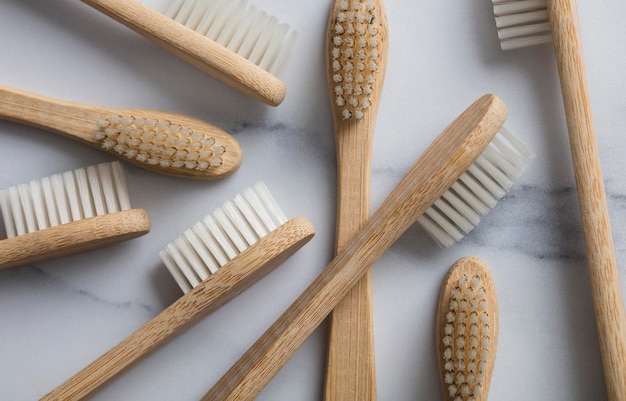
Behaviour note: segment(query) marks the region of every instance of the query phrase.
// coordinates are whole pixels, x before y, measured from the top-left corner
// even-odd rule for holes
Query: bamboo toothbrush
[[[286,91],[284,83],[275,76],[289,53],[297,37],[297,33],[273,17],[242,0],[175,0],[167,12],[167,16],[151,9],[135,0],[82,0],[82,1],[135,31],[158,45],[210,75],[247,95],[273,106],[278,106],[284,98]]]
[[[482,180],[488,177],[477,178],[468,170],[474,161],[489,144],[506,117],[506,107],[500,99],[492,95],[485,95],[476,101],[444,130],[428,148],[364,226],[304,292],[212,388],[203,399],[207,401],[252,400],[281,368],[305,340],[382,254],[407,229],[440,197],[446,192],[456,192],[451,187],[462,176],[471,176],[477,180]],[[516,154],[519,159],[524,157],[513,148],[508,148],[488,169],[504,173],[501,167],[508,164],[508,154]],[[456,207],[462,209],[470,207],[459,205],[464,202],[459,198]],[[452,214],[451,221],[455,222],[458,218]],[[482,167],[476,167],[485,173]],[[466,184],[459,184],[467,189]],[[476,189],[472,184],[471,190]]]
[[[444,400],[451,401],[486,401],[495,360],[498,330],[498,307],[495,289],[489,269],[480,259],[472,257],[466,257],[458,260],[450,269],[446,277],[440,293],[436,325],[437,356]]]
[[[493,5],[498,25],[508,25],[511,19],[515,24],[509,28],[503,27],[498,30],[505,36],[501,39],[502,49],[513,47],[506,44],[511,41],[519,46],[529,39],[517,38],[520,34],[543,37],[552,36],[560,80],[573,164],[593,298],[607,391],[611,401],[626,400],[626,319],[602,175],[584,67],[581,39],[575,2],[565,0],[504,2],[496,0]]]
[[[351,2],[346,0],[335,0],[330,13],[327,32],[327,70],[337,147],[338,197],[336,240],[336,253],[340,252],[352,237],[363,225],[369,217],[371,151],[377,110],[385,74],[388,44],[388,36],[385,11],[382,1]],[[372,321],[371,288],[371,276],[368,271],[331,313],[329,323],[329,342],[326,377],[325,399],[334,401],[349,400],[376,400],[374,345]]]
[[[151,110],[112,108],[87,105],[55,99],[15,89],[0,86],[0,118],[34,126],[54,132],[104,151],[120,159],[155,172],[184,178],[215,179],[222,178],[232,173],[239,167],[242,157],[242,151],[237,141],[227,133],[203,121],[183,115]]]
[[[42,400],[72,401],[85,399],[103,385],[134,363],[185,330],[201,318],[212,312],[266,275],[310,240],[315,235],[311,223],[301,216],[287,220],[263,183],[257,183],[253,188],[249,188],[190,228],[160,252],[161,258],[185,294],[171,305],[124,340],[41,399]]]
[[[151,223],[147,212],[141,209],[131,209],[124,173],[119,161],[95,165],[42,178],[0,190],[0,209],[8,238],[0,240],[0,269],[18,266],[87,251],[137,237],[149,232]]]

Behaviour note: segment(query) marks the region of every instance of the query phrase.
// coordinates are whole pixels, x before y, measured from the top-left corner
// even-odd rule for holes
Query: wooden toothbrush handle
[[[582,47],[575,0],[548,0],[548,11],[550,18],[569,136],[589,271],[608,396],[611,401],[626,401],[626,319],[618,272],[598,151],[595,135],[583,60]]]
[[[146,211],[142,209],[130,209],[79,220],[55,226],[0,240],[0,269],[10,268],[75,254],[106,246],[147,234],[151,227],[151,221]]]
[[[371,273],[369,269],[340,303],[333,309],[329,319],[329,338],[324,399],[330,401],[344,401],[353,400],[364,401],[376,399],[374,348],[371,290]],[[344,120],[336,123],[337,149],[338,191],[336,235],[336,253],[340,253],[348,243],[359,231],[367,221],[370,213],[370,179],[371,151],[375,114],[372,109],[363,120]]]
[[[439,135],[359,232],[301,295],[257,341],[228,371],[203,398],[204,401],[236,401],[253,400],[325,318],[389,246],[424,213],[427,208],[452,185],[480,154],[500,128],[506,117],[506,108],[498,98],[492,95],[485,95],[474,103]]]
[[[41,399],[41,401],[72,401],[85,399],[103,385],[137,361],[185,330],[197,321],[218,308],[250,286],[275,268],[309,241],[314,236],[314,229],[310,222],[301,216],[286,222],[229,262],[124,340]]]
[[[77,140],[94,147],[93,133],[96,121],[102,118],[103,113],[101,108],[84,105],[73,102],[56,99],[25,91],[19,89],[0,86],[0,119],[8,120],[54,132],[67,137]]]
[[[145,37],[161,47],[219,80],[249,96],[272,106],[278,106],[285,97],[286,91],[284,83],[274,76],[243,57],[185,26],[135,0],[80,0]]]
[[[376,44],[364,51],[364,58],[371,57],[375,50],[377,54],[375,58],[376,68],[365,80],[373,80],[369,97],[370,106],[363,111],[362,119],[354,115],[347,119],[343,114],[344,108],[337,104],[337,88],[336,75],[339,71],[334,63],[337,47],[336,41],[338,18],[343,7],[341,0],[336,0],[332,6],[328,20],[326,44],[327,60],[327,79],[332,107],[337,150],[337,172],[338,182],[336,240],[336,254],[340,253],[367,222],[370,214],[370,192],[372,148],[378,108],[382,92],[387,65],[388,43],[388,26],[383,0],[370,2],[371,16],[376,32]],[[338,303],[329,316],[329,336],[324,395],[325,401],[375,401],[377,397],[371,283],[371,273],[369,268],[343,299]],[[363,40],[364,36],[346,34],[346,40]],[[338,64],[347,67],[346,59]]]

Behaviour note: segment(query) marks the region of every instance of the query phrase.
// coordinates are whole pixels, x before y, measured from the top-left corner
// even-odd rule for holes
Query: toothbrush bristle
[[[198,222],[162,250],[160,255],[165,265],[184,293],[188,292],[215,271],[260,239],[288,220],[287,219],[263,183],[259,182],[252,187],[246,189],[232,200],[228,201]]]
[[[526,165],[533,155],[522,143],[503,127],[479,157],[451,188],[446,191],[417,221],[441,247],[448,247],[459,241],[479,223],[481,217],[488,213],[507,192],[522,173]]]
[[[551,29],[548,16],[546,0],[492,0],[498,35],[502,50],[510,50],[552,42]]]
[[[120,162],[110,162],[53,175],[42,179],[16,185],[0,191],[0,206],[8,239],[14,237],[39,230],[87,218],[130,209],[130,202],[123,170]]]
[[[450,280],[443,289],[447,292],[442,295],[442,303],[439,307],[439,354],[442,379],[446,394],[446,399],[457,401],[476,401],[486,399],[490,377],[492,372],[497,338],[497,307],[495,299],[495,291],[491,277],[486,267],[477,258],[464,258],[457,262],[450,272]]]
[[[131,160],[167,168],[171,167],[192,170],[204,171],[219,167],[223,164],[223,156],[227,151],[226,147],[216,143],[215,138],[204,132],[199,132],[166,120],[149,119],[131,116],[113,116],[97,122],[93,137],[93,139],[101,143],[103,149],[116,153]]]
[[[340,110],[343,119],[361,119],[372,104],[372,95],[381,81],[376,77],[379,73],[380,49],[381,35],[384,28],[381,24],[381,12],[373,1],[355,1],[339,0],[329,22],[329,59],[333,85],[334,106]]]
[[[274,75],[278,72],[293,46],[297,37],[297,32],[290,28],[287,24],[281,23],[274,17],[267,14],[245,0],[176,0],[170,6],[165,15],[186,26],[247,59],[261,68]]]

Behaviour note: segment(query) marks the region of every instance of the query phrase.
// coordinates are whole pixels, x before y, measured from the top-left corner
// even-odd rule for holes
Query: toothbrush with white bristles
[[[314,228],[305,217],[286,218],[263,183],[260,182],[225,203],[185,232],[160,252],[162,260],[184,293],[182,297],[111,349],[45,396],[41,400],[73,401],[85,399],[127,368],[230,300],[263,277],[307,243],[314,236]]]
[[[251,97],[273,106],[278,106],[284,99],[286,92],[285,84],[275,76],[290,52],[298,34],[287,25],[279,23],[277,19],[243,0],[175,0],[164,15],[135,0],[80,0],[91,6],[135,31],[211,76]]]
[[[427,149],[363,227],[300,296],[222,377],[202,399],[206,401],[242,401],[254,399],[277,373],[308,337],[329,314],[381,255],[438,199],[474,164],[477,170],[489,176],[488,171],[506,175],[509,166],[508,155],[511,151],[524,161],[526,151],[520,151],[510,144],[508,151],[501,153],[493,148],[493,153],[500,156],[480,163],[474,163],[483,151],[495,137],[506,117],[506,107],[500,99],[493,95],[485,95],[476,101],[444,130]],[[472,185],[464,182],[459,184],[471,192],[484,184]],[[489,177],[489,189],[492,182],[499,186],[493,177]]]
[[[0,211],[2,215],[7,238],[0,240],[0,269],[14,267],[83,252],[140,236],[149,232],[151,224],[146,210],[131,208],[124,172],[119,162],[111,162],[86,167],[15,185],[0,191]]]
[[[505,50],[528,44],[541,43],[551,38],[558,68],[573,165],[588,266],[607,391],[611,401],[626,401],[626,317],[606,198],[585,70],[582,45],[576,5],[574,0],[512,1],[493,0],[496,19],[520,20],[514,24],[515,31],[507,29],[500,46]]]

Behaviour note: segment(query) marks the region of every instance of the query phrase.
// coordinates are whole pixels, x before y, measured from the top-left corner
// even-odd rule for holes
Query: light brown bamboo
[[[283,101],[286,91],[284,83],[274,76],[243,57],[185,26],[135,0],[80,0],[145,37],[161,47],[224,83],[240,91],[245,94],[272,106],[277,106]]]
[[[610,401],[626,401],[626,317],[620,283],[602,175],[598,148],[596,139],[583,59],[583,52],[575,0],[548,0],[547,5],[561,85],[562,94],[567,124],[584,238],[605,378],[608,393]]]
[[[84,252],[130,239],[146,234],[150,231],[151,224],[150,219],[146,211],[142,209],[130,209],[76,221],[40,230],[10,238],[0,240],[0,269],[9,268]]]
[[[357,96],[360,103],[366,98],[372,104],[364,110],[363,118],[345,118],[342,114],[343,107],[337,107],[334,76],[337,72],[333,65],[332,49],[336,46],[333,42],[336,32],[337,16],[344,11],[340,7],[341,0],[336,0],[332,6],[327,27],[327,69],[330,97],[332,104],[337,151],[338,194],[336,233],[336,254],[340,252],[366,222],[370,214],[370,180],[372,145],[376,119],[385,74],[388,48],[388,33],[385,9],[382,1],[373,1],[372,26],[376,28],[376,46],[372,46],[369,32],[362,36],[369,43],[364,52],[369,58],[374,50],[377,54],[375,71],[368,71],[375,80],[372,86],[372,94]],[[330,401],[376,401],[375,359],[371,288],[371,274],[368,270],[362,278],[335,308],[329,317],[329,339],[324,399]],[[364,63],[375,60],[365,59]]]
[[[201,120],[180,114],[151,110],[118,108],[87,105],[43,96],[17,89],[0,86],[0,119],[8,120],[41,128],[78,141],[106,152],[119,159],[157,173],[185,178],[204,179],[218,179],[232,174],[241,165],[242,153],[240,145],[233,137],[224,131]],[[219,155],[222,164],[204,169],[192,169],[170,165],[152,164],[147,161],[140,161],[135,157],[129,157],[112,149],[104,149],[102,141],[94,139],[94,135],[98,129],[98,122],[114,116],[132,116],[149,120],[166,121],[171,124],[210,136],[214,141],[212,148],[223,147],[224,152]],[[187,151],[193,150],[176,143],[177,148]],[[142,144],[156,141],[142,138]],[[181,136],[180,131],[169,134],[173,136]],[[135,150],[140,150],[138,145]]]
[[[43,401],[75,401],[85,399],[102,386],[133,364],[191,326],[197,321],[218,308],[263,277],[307,243],[314,236],[314,229],[310,222],[301,216],[290,220],[277,228],[223,266],[215,273],[210,276],[124,340],[41,399]]]
[[[226,373],[203,398],[204,401],[241,401],[254,399],[315,329],[382,254],[459,178],[481,153],[501,127],[506,117],[506,107],[500,99],[493,95],[485,95],[475,102],[446,128],[427,149],[359,232],[301,295],[257,341]]]

